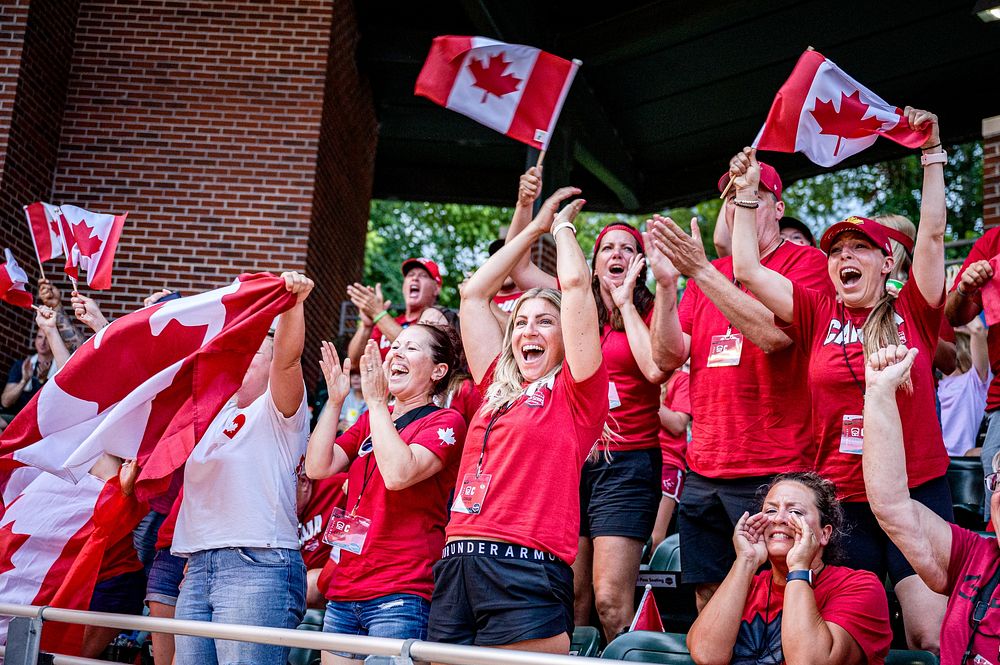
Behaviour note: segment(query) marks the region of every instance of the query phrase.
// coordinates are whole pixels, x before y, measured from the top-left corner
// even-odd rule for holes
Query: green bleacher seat
[[[606,647],[601,657],[605,659],[611,659],[661,664],[666,665],[690,665],[694,662],[691,658],[686,646],[686,635],[677,633],[662,633],[651,631],[633,631],[618,636]]]
[[[569,655],[573,656],[592,657],[597,657],[600,644],[600,634],[597,628],[590,626],[577,626],[574,630],[571,642]]]
[[[679,534],[672,534],[663,540],[657,547],[652,555],[648,569],[651,572],[655,572],[680,571],[680,555]]]
[[[291,648],[287,661],[288,665],[312,665],[320,661],[320,651],[300,648]],[[309,609],[305,614],[302,621],[296,629],[301,630],[318,632],[322,632],[323,621],[325,612],[323,610]]]
[[[911,650],[890,650],[885,661],[885,665],[938,665],[939,661],[935,655],[927,651]]]

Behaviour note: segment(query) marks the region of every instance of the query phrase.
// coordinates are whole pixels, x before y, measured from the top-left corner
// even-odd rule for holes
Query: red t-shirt
[[[868,665],[882,664],[889,650],[892,638],[887,599],[883,585],[872,572],[828,565],[821,570],[814,587],[817,608],[824,621],[837,624],[851,635],[864,653]],[[785,587],[773,584],[771,570],[764,570],[754,577],[750,587],[733,653],[733,663],[784,663],[781,637],[781,620]]]
[[[679,307],[681,329],[690,336],[692,435],[687,452],[687,464],[693,472],[715,478],[734,478],[813,469],[815,447],[810,436],[810,406],[807,398],[806,359],[794,346],[768,354],[744,337],[739,366],[707,367],[712,337],[726,334],[730,322],[700,289],[695,280],[689,280]],[[764,264],[796,283],[834,293],[828,277],[826,257],[817,249],[784,242],[770,255],[764,258]],[[732,282],[733,278],[732,256],[713,261],[714,267]]]
[[[375,325],[370,338],[378,343],[382,360],[384,361],[393,342],[384,336],[378,325]],[[407,320],[405,312],[393,319],[405,329],[410,325],[417,322],[420,319]]]
[[[988,352],[991,369],[994,377],[988,389],[986,410],[990,411],[1000,408],[1000,324],[988,327],[987,338]],[[983,260],[989,260],[1000,254],[1000,226],[986,232],[972,247],[951,289],[954,290],[960,282],[965,270],[970,264]],[[982,294],[978,289],[971,299],[982,308]]]
[[[633,355],[625,331],[614,331],[607,323],[601,331],[602,352],[609,379],[609,412],[608,425],[620,438],[611,439],[610,450],[641,450],[659,447],[660,424],[657,413],[660,400],[660,386],[646,379]],[[651,308],[643,319],[648,327],[653,312]]]
[[[677,368],[671,375],[666,384],[663,405],[672,411],[691,414],[691,407],[689,393],[689,374]],[[661,449],[663,468],[685,469],[685,454],[687,446],[687,436],[686,432],[676,436],[671,435],[661,424],[659,435],[659,442]]]
[[[951,523],[952,539],[946,590],[948,597],[947,607],[940,634],[940,665],[960,665],[972,631],[970,620],[973,610],[973,601],[979,589],[986,585],[1000,564],[1000,549],[995,538],[983,537]],[[972,645],[972,654],[967,662],[971,665],[978,653],[992,663],[1000,662],[1000,585],[991,596],[989,606]]]
[[[183,486],[178,492],[178,494],[167,516],[159,529],[155,546],[156,550],[171,548],[174,533],[183,497]]]
[[[350,512],[359,501],[356,514],[372,521],[360,556],[342,549],[339,565],[327,560],[324,577],[329,582],[323,591],[328,599],[336,601],[361,601],[397,593],[415,594],[429,600],[433,590],[432,566],[440,557],[445,541],[444,531],[448,516],[448,498],[454,486],[466,428],[462,415],[451,409],[440,409],[407,425],[400,433],[402,439],[410,445],[421,445],[441,459],[444,465],[440,472],[403,490],[389,492],[386,488],[369,441],[365,444],[370,432],[370,411],[363,414],[356,424],[335,440],[351,460],[346,511]]]
[[[452,395],[450,404],[447,406],[462,414],[467,424],[471,422],[482,403],[483,399],[483,395],[476,389],[474,382],[470,378],[462,382],[458,390]]]
[[[313,481],[310,499],[300,515],[298,527],[300,550],[307,570],[322,568],[330,556],[331,545],[324,543],[322,538],[332,509],[336,507],[344,508],[347,499],[342,489],[344,482],[349,475],[346,471],[327,478]]]
[[[101,582],[123,574],[141,570],[143,566],[134,547],[133,533],[130,531],[122,536],[117,542],[110,545],[105,552],[96,581]]]
[[[871,310],[846,308],[830,296],[796,285],[794,289],[793,322],[778,324],[808,356],[814,437],[818,444],[816,467],[820,474],[836,483],[839,499],[850,501],[866,501],[860,443],[864,396],[864,355],[860,332]],[[909,487],[915,487],[945,474],[949,462],[936,412],[932,365],[939,332],[942,307],[931,308],[912,279],[903,288],[895,303],[901,342],[920,350],[911,373],[914,394],[908,396],[903,390],[897,391],[897,402],[901,416]],[[847,416],[856,416],[857,440],[856,452],[842,452],[842,434],[845,430]]]
[[[608,413],[608,375],[603,363],[592,376],[581,382],[574,382],[568,364],[548,382],[529,385],[508,410],[496,418],[479,410],[471,425],[458,476],[458,489],[465,474],[475,474],[483,446],[486,429],[493,419],[493,426],[488,438],[482,473],[492,475],[480,514],[453,513],[447,529],[447,538],[492,538],[548,552],[571,564],[577,556],[580,514],[579,489],[582,468],[595,443],[600,439]],[[495,361],[478,387],[484,392],[492,382]]]
[[[517,300],[523,293],[522,290],[514,293],[505,295],[499,295],[494,296],[493,301],[499,308],[502,311],[508,314],[512,312]]]

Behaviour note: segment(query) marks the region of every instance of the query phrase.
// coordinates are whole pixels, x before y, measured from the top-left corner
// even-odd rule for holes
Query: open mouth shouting
[[[526,365],[530,365],[540,360],[544,354],[544,348],[537,344],[531,343],[526,343],[521,348],[521,353]]]
[[[863,275],[860,269],[852,266],[845,266],[839,270],[839,276],[842,283],[845,287],[851,287],[857,284],[862,279]]]

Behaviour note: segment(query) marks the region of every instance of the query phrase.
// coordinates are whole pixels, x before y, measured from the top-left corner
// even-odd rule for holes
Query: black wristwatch
[[[786,583],[796,580],[802,580],[807,582],[811,587],[813,584],[813,573],[811,569],[804,570],[795,570],[789,572],[786,578]]]

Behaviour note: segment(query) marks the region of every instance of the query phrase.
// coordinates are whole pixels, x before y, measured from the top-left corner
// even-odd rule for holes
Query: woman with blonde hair
[[[563,187],[545,202],[529,227],[491,257],[464,287],[460,314],[469,369],[485,400],[471,422],[458,476],[443,558],[436,566],[428,634],[432,641],[502,647],[567,654],[573,627],[573,562],[577,554],[579,519],[579,484],[582,467],[603,432],[608,412],[608,378],[602,359],[596,306],[590,290],[590,274],[572,223],[585,201],[576,199],[555,216],[559,204],[580,191]],[[489,305],[522,255],[553,225],[560,292],[552,289],[530,289],[519,298],[502,330]]]
[[[934,381],[931,364],[939,333],[944,301],[944,237],[946,214],[943,167],[947,157],[941,149],[936,115],[907,107],[903,117],[912,131],[931,126],[923,150],[924,176],[919,227],[913,251],[911,279],[897,291],[888,282],[895,263],[886,227],[871,219],[851,217],[830,227],[821,238],[821,249],[828,254],[828,274],[838,297],[800,287],[760,263],[757,251],[754,211],[746,192],[756,192],[759,173],[755,152],[748,147],[731,161],[737,207],[733,239],[735,276],[774,314],[780,328],[808,355],[814,436],[818,445],[817,472],[836,483],[852,534],[845,544],[846,565],[889,576],[901,604],[909,645],[935,652],[946,599],[927,588],[878,524],[867,501],[861,466],[865,355],[881,347],[903,343],[922,349],[905,399],[901,399],[910,495],[947,520],[953,519],[950,491],[945,475],[949,462],[935,413]]]

